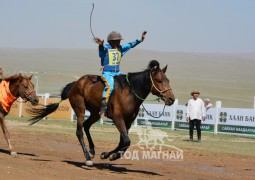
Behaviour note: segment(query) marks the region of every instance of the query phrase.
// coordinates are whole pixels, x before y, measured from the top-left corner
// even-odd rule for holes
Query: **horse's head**
[[[165,73],[167,69],[167,65],[162,69],[160,69],[159,64],[156,60],[152,60],[149,65],[151,82],[152,84],[151,93],[158,96],[164,101],[166,105],[171,105],[174,103],[175,99],[175,97],[172,90],[170,86],[170,82],[166,76]]]
[[[12,91],[14,91],[12,95],[19,96],[23,99],[32,103],[32,105],[37,105],[39,101],[39,100],[34,90],[34,85],[31,81],[32,77],[32,74],[31,76],[27,76],[19,74],[12,76],[8,78],[5,79],[9,80],[14,83],[10,83],[13,84],[13,88],[11,87],[10,86],[10,90],[13,89]]]
[[[25,76],[21,75],[21,77],[19,81],[20,83],[19,89],[19,93],[21,98],[26,100],[32,103],[32,105],[37,105],[39,101],[39,100],[36,94],[34,88],[34,84],[31,82],[32,76],[33,75],[29,76]]]

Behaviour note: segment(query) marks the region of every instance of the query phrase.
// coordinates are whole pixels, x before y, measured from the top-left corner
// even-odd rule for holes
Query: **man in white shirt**
[[[190,141],[193,141],[193,134],[194,124],[196,124],[197,133],[198,141],[199,143],[201,140],[201,127],[200,129],[201,124],[201,120],[205,121],[205,108],[204,103],[202,99],[198,98],[200,94],[200,92],[196,90],[194,90],[191,92],[191,96],[194,97],[188,101],[187,110],[187,122],[189,122],[189,129]]]

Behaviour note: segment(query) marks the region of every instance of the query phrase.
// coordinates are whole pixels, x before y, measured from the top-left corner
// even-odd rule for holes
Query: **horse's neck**
[[[150,79],[149,72],[146,71],[144,72],[134,74],[130,74],[130,87],[134,95],[134,93],[140,97],[139,99],[145,99],[149,94],[151,90],[151,83]]]
[[[18,80],[14,79],[16,80],[10,79],[12,80],[8,80],[10,81],[9,85],[9,89],[11,93],[14,97],[18,97],[19,95],[19,87]]]

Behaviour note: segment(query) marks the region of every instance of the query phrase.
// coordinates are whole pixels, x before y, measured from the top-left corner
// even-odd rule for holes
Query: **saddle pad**
[[[12,104],[16,99],[11,93],[9,89],[9,85],[10,81],[6,81],[4,80],[0,82],[0,102],[3,108],[6,112],[9,112],[10,110],[10,108]]]

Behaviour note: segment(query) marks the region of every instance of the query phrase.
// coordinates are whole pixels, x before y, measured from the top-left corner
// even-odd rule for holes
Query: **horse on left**
[[[0,124],[5,138],[8,144],[8,147],[10,152],[12,156],[17,156],[17,154],[11,144],[10,139],[10,135],[7,129],[5,122],[5,116],[9,113],[11,106],[15,100],[17,100],[20,96],[23,100],[31,102],[33,106],[37,105],[39,101],[37,96],[34,90],[34,86],[32,82],[31,83],[32,75],[28,76],[20,74],[17,74],[12,76],[4,78],[5,79],[0,79]]]

